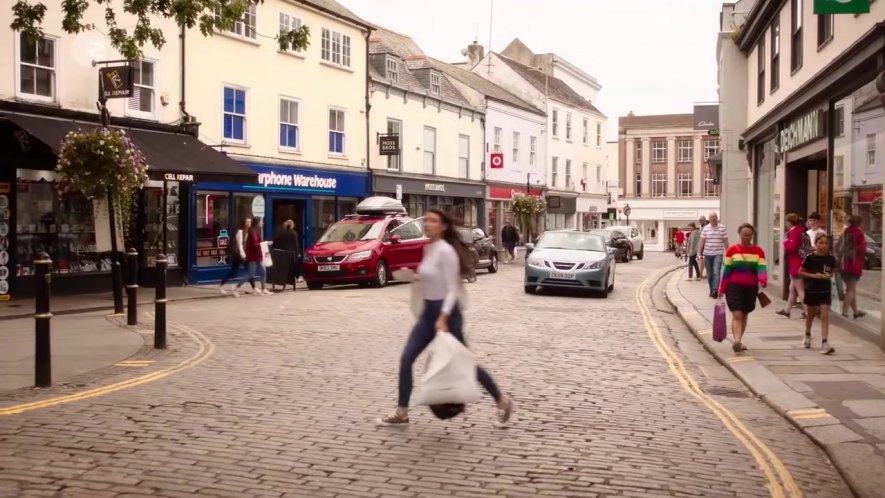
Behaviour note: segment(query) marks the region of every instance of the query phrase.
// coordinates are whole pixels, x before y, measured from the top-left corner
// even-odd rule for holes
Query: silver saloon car
[[[527,245],[528,254],[526,260],[524,285],[526,293],[532,294],[539,288],[560,288],[597,291],[607,298],[609,292],[614,289],[615,267],[615,254],[608,248],[604,237],[597,234],[568,230],[546,231],[535,245]]]

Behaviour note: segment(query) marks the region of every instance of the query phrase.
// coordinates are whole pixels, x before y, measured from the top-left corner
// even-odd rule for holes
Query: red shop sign
[[[514,194],[519,194],[526,195],[526,189],[522,187],[508,186],[499,186],[489,185],[489,198],[496,199],[511,200]],[[536,195],[540,192],[540,189],[532,192]]]
[[[858,202],[867,203],[875,201],[877,198],[882,197],[882,187],[876,187],[878,188],[873,188],[862,190],[858,192]]]

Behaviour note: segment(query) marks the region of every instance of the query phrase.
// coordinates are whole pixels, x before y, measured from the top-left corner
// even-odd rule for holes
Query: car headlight
[[[586,269],[598,269],[602,268],[604,264],[604,260],[600,260],[600,261],[593,262],[591,263],[587,263],[585,266]]]
[[[533,257],[530,256],[527,260],[527,263],[529,266],[544,267],[544,263],[542,259],[541,258]]]
[[[371,249],[366,251],[363,251],[351,254],[346,259],[351,262],[356,262],[366,260],[371,258],[372,253]]]
[[[314,262],[314,258],[313,257],[309,255],[305,255],[303,258],[303,262],[306,263],[312,263]]]

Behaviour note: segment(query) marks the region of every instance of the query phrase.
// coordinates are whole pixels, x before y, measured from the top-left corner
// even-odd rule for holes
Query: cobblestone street
[[[0,416],[0,496],[165,497],[212,496],[232,497],[587,496],[791,496],[769,486],[770,481],[751,453],[709,408],[687,392],[651,339],[636,299],[636,288],[656,271],[674,263],[672,255],[648,254],[645,260],[618,265],[615,290],[608,299],[556,294],[524,295],[521,266],[503,266],[497,275],[480,274],[478,282],[468,286],[467,337],[475,353],[517,405],[512,426],[505,430],[493,428],[494,406],[487,397],[464,417],[442,423],[421,407],[413,410],[410,428],[375,427],[374,420],[392,409],[395,404],[397,361],[411,322],[408,285],[396,285],[383,289],[346,288],[177,303],[170,308],[170,319],[207,337],[206,360],[150,382],[69,403]],[[657,286],[644,296],[652,318],[700,386],[777,456],[804,496],[841,498],[852,495],[822,451],[764,404],[754,399],[727,371],[709,357],[666,306]],[[169,339],[179,343],[172,351],[149,356],[158,363],[139,372],[111,370],[83,376],[84,390],[124,375],[140,375],[186,359],[196,348],[191,336],[178,331]],[[0,395],[0,408],[74,392],[70,385],[44,392],[24,391]]]

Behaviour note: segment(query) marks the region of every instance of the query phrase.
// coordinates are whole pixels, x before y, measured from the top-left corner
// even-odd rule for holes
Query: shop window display
[[[230,215],[229,217],[230,194],[225,192],[213,192],[199,191],[197,195],[196,218],[196,262],[198,267],[208,267],[228,264],[227,255],[227,247],[235,236],[236,226],[232,231],[229,225]]]
[[[110,271],[110,254],[97,252],[92,202],[76,190],[58,191],[57,183],[44,181],[20,181],[17,185],[17,205],[16,274],[20,276],[34,275],[33,262],[41,252],[46,252],[53,261],[53,271],[58,274],[65,274]]]
[[[143,249],[147,266],[154,267],[157,257],[163,252],[163,223],[165,218],[167,230],[167,237],[165,254],[167,255],[169,266],[173,267],[179,265],[179,249],[178,245],[180,230],[179,222],[180,206],[180,186],[178,182],[168,182],[166,192],[166,211],[163,213],[163,190],[162,186],[151,185],[144,189],[144,211],[145,219]]]
[[[319,197],[315,196],[313,199],[313,227],[314,239],[317,240],[322,236],[329,227],[337,221],[335,211],[335,199],[332,197]]]

